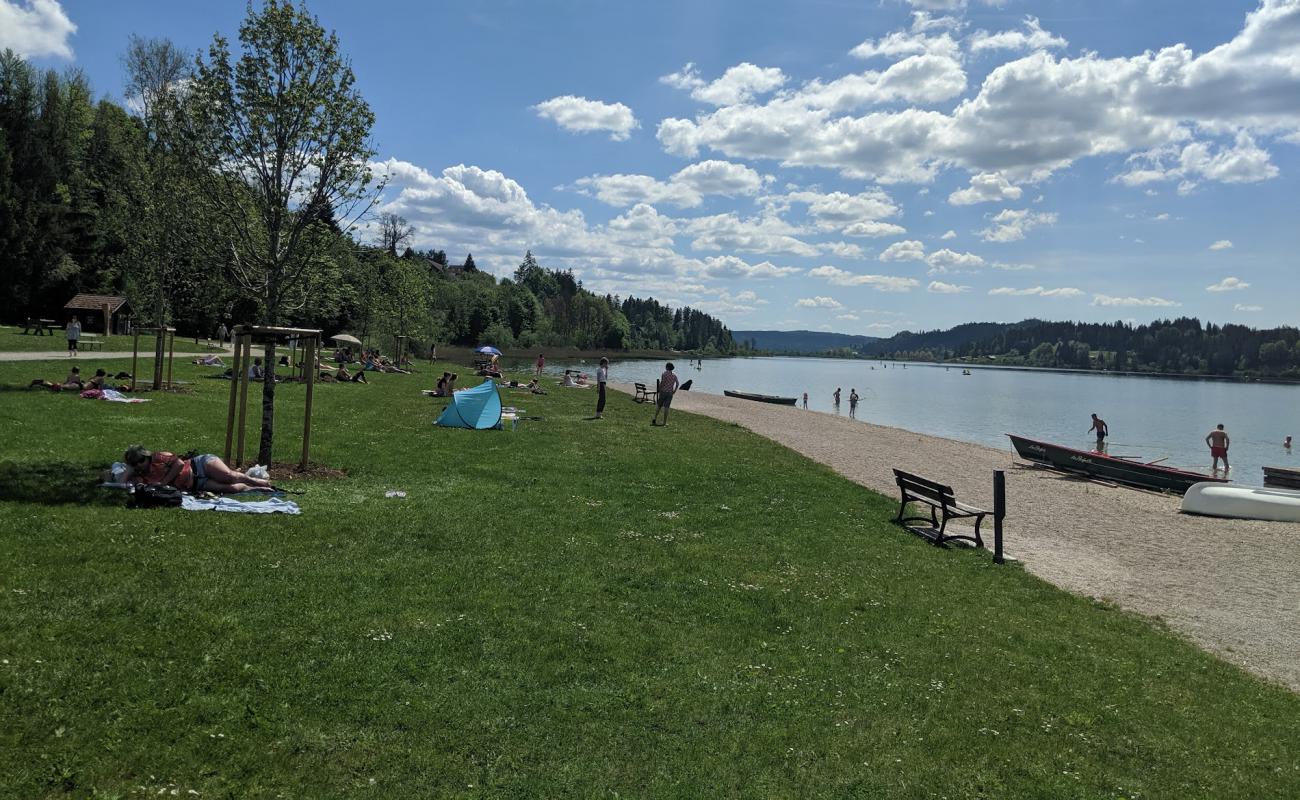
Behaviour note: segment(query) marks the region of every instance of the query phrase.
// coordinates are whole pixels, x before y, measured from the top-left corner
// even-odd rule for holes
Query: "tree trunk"
[[[259,449],[257,463],[270,466],[272,459],[272,452],[274,419],[275,373],[275,339],[269,339],[265,347],[264,354],[264,383],[262,397],[262,419]]]

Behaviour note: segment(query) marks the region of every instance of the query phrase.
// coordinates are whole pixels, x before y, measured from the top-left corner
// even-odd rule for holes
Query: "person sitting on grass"
[[[450,393],[447,388],[447,384],[450,379],[451,373],[444,371],[436,383],[433,395],[439,397],[448,396]]]
[[[359,370],[354,374],[350,373],[347,369],[346,365],[341,365],[335,375],[336,382],[355,382],[368,383],[363,370]]]
[[[80,371],[78,367],[73,367],[70,371],[68,375],[62,383],[53,382],[48,382],[41,378],[34,379],[29,385],[29,389],[37,387],[47,388],[55,392],[65,390],[74,391],[82,391],[84,386]]]
[[[106,388],[107,374],[103,369],[97,369],[94,376],[84,385],[84,390],[102,390]]]
[[[148,485],[170,485],[185,491],[229,494],[253,491],[274,491],[269,481],[252,477],[229,467],[220,457],[212,454],[197,455],[187,460],[169,452],[152,452],[140,445],[134,445],[126,450],[123,460],[131,470],[127,482]]]
[[[248,368],[248,372],[247,376],[249,381],[263,381],[265,377],[262,358],[260,357],[255,357],[252,365]]]
[[[451,396],[456,390],[455,383],[458,378],[458,374],[452,372],[448,377],[447,381],[445,385],[446,396]]]

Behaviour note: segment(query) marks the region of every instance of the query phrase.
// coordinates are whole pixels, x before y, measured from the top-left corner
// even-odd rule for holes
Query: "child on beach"
[[[808,409],[808,393],[804,392],[802,396],[802,409]]]
[[[849,414],[850,418],[856,418],[856,408],[860,399],[855,388],[851,388],[849,399]]]

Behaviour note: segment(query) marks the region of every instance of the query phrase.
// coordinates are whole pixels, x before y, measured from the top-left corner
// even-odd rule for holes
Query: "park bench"
[[[634,383],[635,390],[634,401],[640,403],[651,402],[657,399],[658,391],[657,392],[658,385],[656,381],[656,390],[652,391],[648,390],[646,384],[642,383]]]
[[[83,333],[79,341],[78,349],[95,350],[103,350],[104,339],[97,334],[93,334]]]
[[[895,521],[910,531],[940,546],[951,540],[966,540],[978,547],[983,547],[980,531],[981,522],[989,512],[960,502],[956,499],[952,488],[927,478],[894,468],[893,472],[901,492],[901,504]],[[946,533],[946,525],[952,519],[975,519],[974,535]],[[907,516],[907,508],[911,502],[929,507],[929,516]],[[927,522],[930,527],[916,527],[910,523]]]
[[[56,320],[50,319],[27,318],[23,327],[23,334],[28,334],[35,329],[35,335],[53,335],[52,332],[58,328],[58,324]]]

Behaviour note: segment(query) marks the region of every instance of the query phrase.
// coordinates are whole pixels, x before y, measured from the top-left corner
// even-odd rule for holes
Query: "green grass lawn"
[[[181,797],[496,797],[1276,798],[1300,796],[1300,698],[1211,657],[1150,622],[1057,590],[1014,566],[994,567],[985,553],[938,550],[890,525],[893,503],[739,427],[675,413],[668,429],[648,426],[651,410],[614,394],[606,421],[588,422],[594,393],[555,389],[546,397],[508,394],[532,416],[513,432],[444,431],[429,424],[443,403],[419,396],[433,375],[377,376],[373,385],[324,385],[317,389],[313,454],[349,477],[305,482],[299,518],[124,509],[120,495],[90,488],[95,473],[134,442],[179,451],[221,449],[228,385],[187,364],[177,371],[195,390],[131,406],[10,388],[0,392],[0,797],[130,797],[172,792]],[[302,389],[282,386],[278,460],[296,459]],[[15,386],[56,365],[0,364],[0,384]]]
[[[53,331],[50,335],[39,336],[32,334],[23,334],[21,326],[0,326],[0,353],[9,352],[32,352],[51,351],[66,354],[67,348],[66,336],[62,330]],[[101,335],[98,336],[103,342],[102,352],[124,352],[128,353],[132,351],[134,337],[129,335],[117,335],[105,338]],[[197,346],[193,339],[177,336],[175,340],[175,349],[176,353],[206,352],[217,348],[208,346],[203,339]],[[154,336],[140,336],[140,353],[152,356],[155,340]],[[81,357],[93,356],[96,351],[83,350]]]

